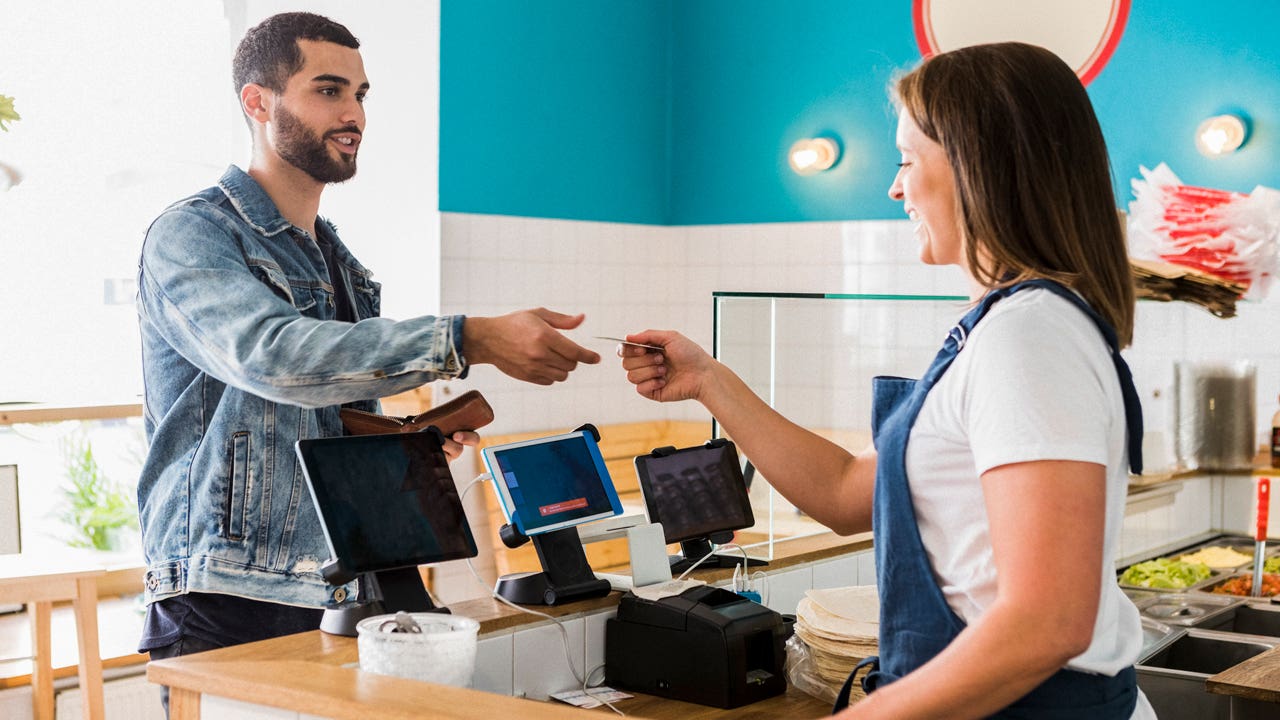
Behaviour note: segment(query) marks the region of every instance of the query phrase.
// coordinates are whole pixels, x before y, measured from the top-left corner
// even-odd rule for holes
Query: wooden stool
[[[0,603],[26,603],[32,631],[32,670],[33,708],[35,720],[54,720],[55,713],[51,648],[51,614],[54,601],[73,600],[79,651],[78,671],[84,717],[88,720],[104,720],[102,665],[99,649],[97,617],[97,578],[105,573],[104,569],[39,562],[28,555],[0,556]]]

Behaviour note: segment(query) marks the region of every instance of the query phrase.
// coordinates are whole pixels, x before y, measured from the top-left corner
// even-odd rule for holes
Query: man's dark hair
[[[288,79],[302,68],[304,59],[297,40],[327,41],[358,50],[359,42],[346,27],[326,17],[306,12],[291,12],[273,15],[247,31],[237,48],[233,62],[233,81],[237,95],[246,84],[258,84],[278,93],[283,92]]]

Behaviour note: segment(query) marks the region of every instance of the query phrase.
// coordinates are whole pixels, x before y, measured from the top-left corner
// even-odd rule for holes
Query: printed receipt
[[[568,691],[550,694],[551,698],[576,706],[588,709],[598,707],[607,702],[611,703],[633,697],[632,695],[604,686],[591,688],[585,692],[581,690]]]

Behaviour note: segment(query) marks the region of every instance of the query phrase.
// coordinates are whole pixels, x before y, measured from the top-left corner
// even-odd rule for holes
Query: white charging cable
[[[575,665],[569,643],[568,632],[562,621],[552,615],[518,605],[501,596],[482,578],[472,562],[471,558],[466,558],[466,563],[476,581],[488,594],[493,599],[518,611],[550,620],[556,625],[560,633],[568,666],[575,680],[580,683],[583,693],[589,697],[605,705],[619,715],[626,715],[611,703],[591,693],[588,683],[590,674],[604,666],[603,664],[594,668],[586,675],[580,673]],[[489,473],[483,473],[472,480],[464,489],[460,500],[465,501],[466,496],[475,486],[493,478]]]
[[[743,547],[735,543],[725,543],[725,544],[717,546],[701,557],[682,573],[676,580],[683,580],[696,568],[715,554],[721,549],[726,548],[735,548],[742,553],[743,561],[743,568],[748,567],[749,559],[747,553]]]

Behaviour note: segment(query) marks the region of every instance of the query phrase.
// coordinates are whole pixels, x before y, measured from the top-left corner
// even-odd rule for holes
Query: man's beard
[[[341,183],[353,177],[356,172],[356,155],[341,154],[336,160],[332,155],[325,139],[308,129],[298,117],[282,106],[277,106],[277,129],[276,148],[281,157],[319,182],[326,183]],[[341,131],[350,131],[346,127]]]

